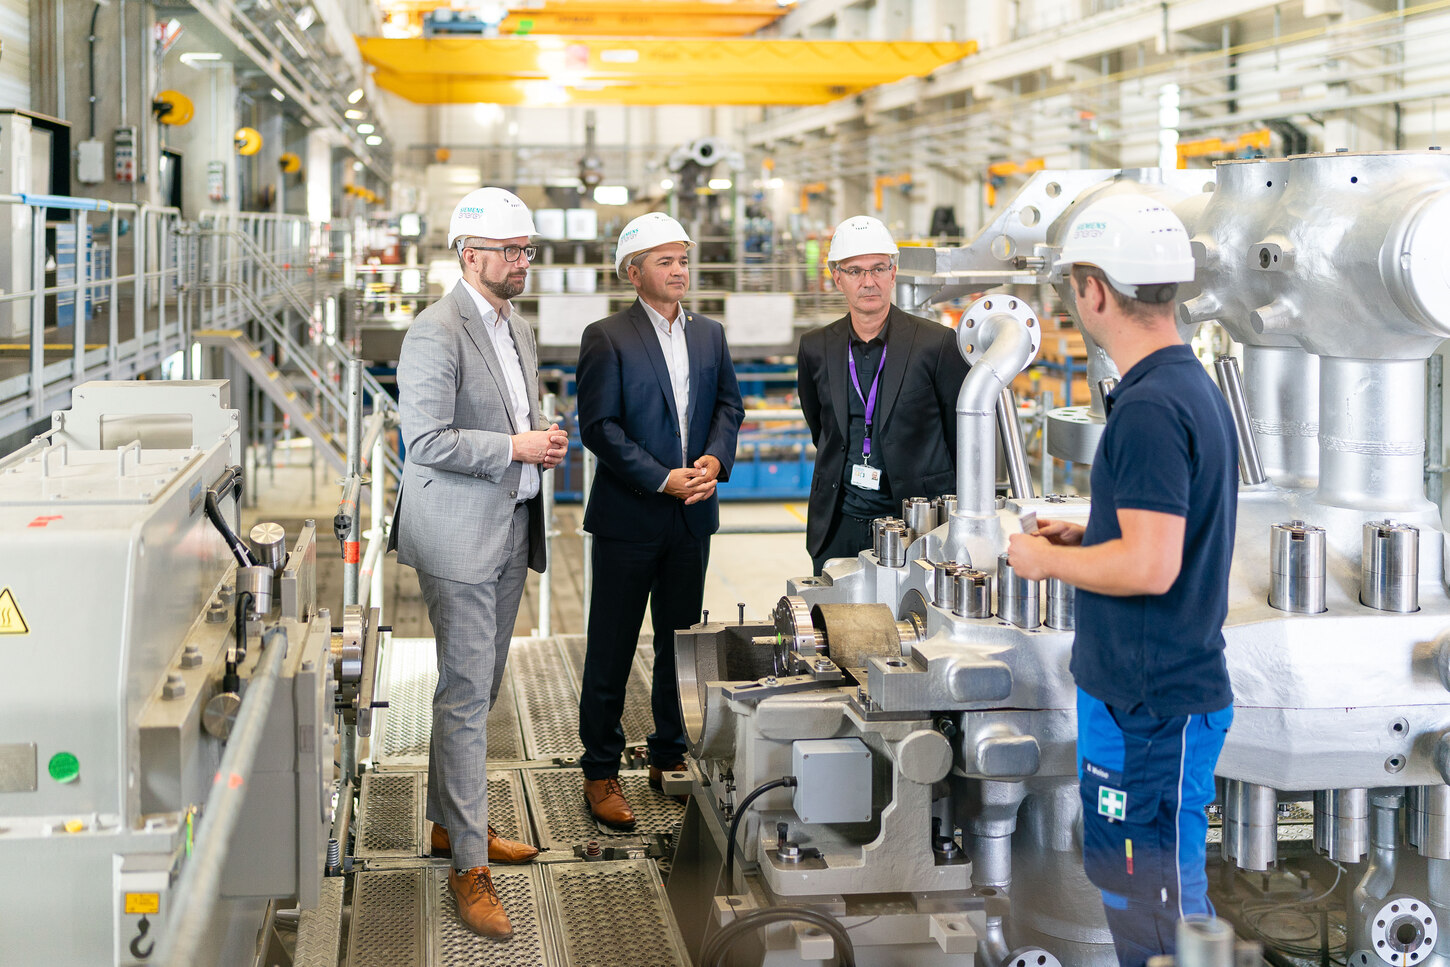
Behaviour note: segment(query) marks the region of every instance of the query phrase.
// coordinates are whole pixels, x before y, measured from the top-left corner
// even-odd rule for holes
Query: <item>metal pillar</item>
[[[552,541],[554,534],[554,476],[541,474],[541,489],[546,565],[539,582],[539,609],[537,634],[546,638],[552,634],[552,623],[551,619],[553,562]],[[544,394],[542,402],[543,418],[551,424],[557,422],[555,393]]]
[[[362,424],[361,359],[350,359],[347,364],[346,377],[347,427],[347,480],[360,476],[362,452]],[[360,515],[354,510],[348,531],[343,543],[344,577],[344,606],[358,604],[360,552],[359,539]]]

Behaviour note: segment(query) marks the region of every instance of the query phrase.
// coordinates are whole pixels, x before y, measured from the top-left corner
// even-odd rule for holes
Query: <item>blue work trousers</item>
[[[1192,914],[1212,915],[1205,866],[1207,819],[1205,809],[1214,797],[1214,769],[1232,719],[1232,706],[1206,714],[1157,717],[1140,706],[1128,709],[1108,705],[1079,689],[1077,755],[1083,811],[1084,866],[1089,880],[1099,887],[1121,967],[1143,967],[1151,956],[1173,953],[1177,921]]]

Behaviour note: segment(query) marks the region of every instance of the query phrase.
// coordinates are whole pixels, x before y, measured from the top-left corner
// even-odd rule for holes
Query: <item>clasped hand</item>
[[[719,461],[716,457],[707,455],[697,459],[691,467],[671,469],[663,491],[669,495],[682,500],[688,505],[707,499],[715,493],[717,481],[721,468]]]
[[[517,434],[511,437],[514,458],[521,462],[540,465],[544,469],[552,469],[561,462],[568,449],[568,434],[555,423],[545,430],[538,430]]]

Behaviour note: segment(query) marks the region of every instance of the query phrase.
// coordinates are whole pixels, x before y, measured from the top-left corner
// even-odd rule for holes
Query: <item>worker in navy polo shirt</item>
[[[1177,921],[1188,915],[1211,914],[1205,869],[1206,807],[1214,797],[1214,768],[1232,717],[1232,692],[1223,654],[1228,580],[1235,533],[1237,449],[1229,408],[1195,356],[1179,337],[1173,317],[1177,284],[1193,279],[1194,265],[1185,228],[1171,211],[1139,194],[1120,194],[1093,202],[1072,220],[1057,266],[1069,275],[1082,326],[1114,361],[1123,377],[1106,401],[1107,420],[1091,472],[1091,507],[1087,526],[1042,519],[1034,533],[1010,537],[1010,563],[1019,576],[1034,580],[1056,577],[1078,587],[1076,636],[1070,666],[1078,687],[1078,764],[1084,815],[1084,862],[1088,878],[1100,889],[1120,965],[1140,967],[1155,954],[1172,954]]]

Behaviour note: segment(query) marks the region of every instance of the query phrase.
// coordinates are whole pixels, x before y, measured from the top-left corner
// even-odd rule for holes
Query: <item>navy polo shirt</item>
[[[1232,704],[1232,692],[1223,653],[1228,583],[1235,534],[1237,495],[1237,444],[1227,403],[1189,347],[1180,345],[1157,350],[1133,366],[1110,395],[1108,417],[1091,472],[1091,510],[1083,541],[1085,547],[1121,537],[1117,516],[1119,508],[1153,511],[1184,517],[1186,521],[1181,571],[1165,594],[1115,597],[1079,590],[1071,670],[1079,687],[1102,702],[1127,710],[1138,706],[1159,717],[1212,712]]]

